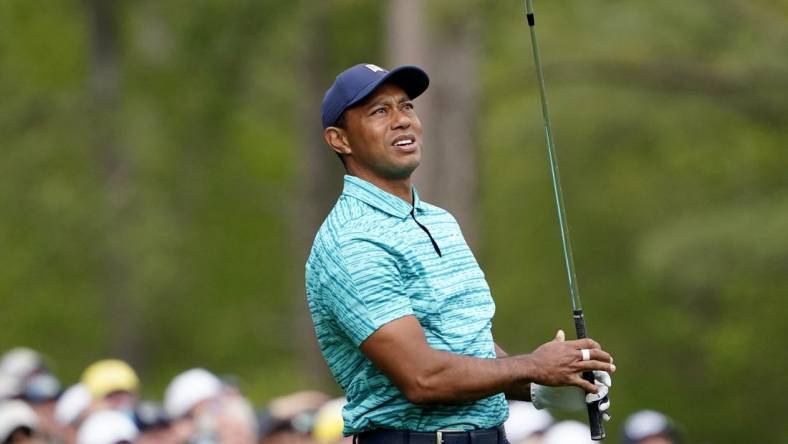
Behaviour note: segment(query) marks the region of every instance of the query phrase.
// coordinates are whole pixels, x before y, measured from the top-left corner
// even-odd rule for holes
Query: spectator
[[[347,400],[343,397],[331,400],[320,407],[315,416],[312,435],[315,440],[322,444],[332,444],[337,443],[343,440],[343,424],[342,409],[347,404]],[[352,440],[349,436],[347,439]]]
[[[28,444],[41,443],[37,436],[39,421],[33,409],[24,402],[20,400],[7,400],[5,401],[0,401],[0,442],[6,444],[19,444],[23,443]]]
[[[72,444],[76,442],[77,429],[82,421],[88,413],[92,400],[91,394],[83,384],[79,383],[71,386],[65,390],[58,400],[55,406],[54,417],[59,427],[61,439],[67,444]]]
[[[138,401],[134,416],[135,422],[141,432],[156,428],[166,428],[169,424],[169,418],[164,410],[163,406],[158,402],[147,400]]]
[[[60,381],[52,374],[45,370],[33,374],[25,379],[21,398],[28,403],[34,410],[39,420],[39,429],[38,433],[41,438],[49,442],[55,440],[60,434],[60,427],[54,417],[55,405],[62,391]]]
[[[330,401],[330,396],[317,391],[306,390],[279,397],[271,400],[261,418],[261,423],[266,427],[260,431],[262,438],[260,442],[264,444],[312,444],[316,442],[312,435],[317,424],[319,410]]]
[[[138,405],[135,416],[135,421],[140,431],[140,435],[135,444],[181,444],[185,443],[191,433],[177,433],[180,431],[174,427],[162,406],[157,403],[150,401],[141,401]]]
[[[60,381],[52,374],[48,372],[43,372],[32,375],[24,380],[22,387],[21,396],[27,401],[34,404],[39,404],[52,403],[52,409],[54,409],[54,403],[60,395],[62,391]]]
[[[195,368],[177,375],[166,389],[164,402],[165,410],[173,422],[172,428],[190,432],[190,443],[254,444],[257,439],[257,423],[253,408],[237,389],[226,385],[217,377],[205,369]]]
[[[6,387],[0,390],[0,392],[6,392],[6,396],[22,399],[34,410],[38,419],[38,436],[46,440],[52,440],[58,433],[58,426],[54,418],[55,403],[62,390],[60,382],[48,369],[43,355],[35,350],[25,347],[16,347],[6,352],[0,359],[0,372],[3,376]]]
[[[511,401],[509,404],[509,417],[504,424],[507,436],[511,444],[536,444],[540,442],[546,429],[553,423],[553,417],[545,410],[537,410],[531,402],[517,401]]]
[[[79,428],[77,436],[77,444],[129,444],[134,443],[139,434],[138,430],[129,416],[117,411],[105,410],[90,414]]]
[[[672,420],[663,414],[652,410],[642,410],[629,416],[624,423],[622,444],[681,444],[681,437],[678,428]]]
[[[542,439],[541,444],[596,444],[591,440],[589,427],[581,422],[569,420],[556,423],[547,430]]]
[[[91,412],[108,409],[126,412],[132,416],[137,403],[137,391],[139,387],[139,379],[136,373],[130,365],[123,361],[114,359],[108,359],[95,362],[86,368],[82,375],[81,382],[91,395],[92,399]]]
[[[22,381],[31,376],[38,373],[47,372],[43,356],[35,350],[25,347],[16,347],[3,354],[2,358],[0,358],[0,373],[10,376]]]

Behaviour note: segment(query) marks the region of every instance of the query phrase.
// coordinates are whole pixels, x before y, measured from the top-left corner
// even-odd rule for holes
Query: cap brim
[[[403,65],[392,70],[379,80],[368,85],[364,88],[346,105],[345,109],[355,106],[362,102],[380,86],[386,83],[392,83],[401,87],[406,93],[410,99],[414,99],[423,93],[429,87],[429,78],[425,71],[416,66],[410,65]]]

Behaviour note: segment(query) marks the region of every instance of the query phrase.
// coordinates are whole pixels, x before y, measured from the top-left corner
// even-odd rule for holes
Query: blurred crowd
[[[315,391],[303,391],[274,399],[257,409],[234,384],[203,368],[193,368],[176,375],[168,385],[161,401],[143,399],[139,392],[140,381],[136,372],[128,363],[115,359],[101,360],[86,366],[79,381],[67,387],[50,371],[43,356],[35,350],[19,346],[4,353],[0,359],[0,444],[22,443],[33,444],[213,444],[350,444],[353,440],[342,436],[342,409],[346,400]],[[505,425],[510,444],[591,444],[587,425],[574,421],[557,421],[546,411],[536,410],[529,402],[511,402],[510,416]],[[680,440],[678,429],[668,417],[656,411],[645,410],[632,415],[624,422],[620,439],[621,444],[678,444]]]
[[[591,444],[596,442],[591,440],[589,427],[585,424],[574,420],[557,421],[545,410],[536,410],[531,403],[523,402],[510,402],[510,415],[505,424],[508,439],[511,444]],[[642,410],[631,415],[625,420],[617,437],[616,431],[607,430],[608,438],[605,442],[618,442],[622,444],[679,444],[683,442],[678,428],[671,419],[659,412],[651,410]]]

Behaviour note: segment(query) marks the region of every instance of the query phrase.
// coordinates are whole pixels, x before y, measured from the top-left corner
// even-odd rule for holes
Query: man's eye
[[[403,105],[403,108],[407,110],[413,110],[415,108],[413,103],[408,102]]]
[[[376,108],[373,112],[373,114],[382,114],[386,112],[386,108],[384,107],[380,107],[382,108]]]

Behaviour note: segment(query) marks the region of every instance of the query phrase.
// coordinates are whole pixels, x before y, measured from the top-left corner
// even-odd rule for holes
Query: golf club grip
[[[589,422],[589,426],[592,440],[598,441],[604,439],[606,435],[605,432],[601,415],[598,407],[600,401],[596,401],[587,405],[587,409]],[[573,316],[575,324],[577,339],[583,339],[587,337],[583,312],[582,310],[573,310]],[[582,374],[583,379],[594,385],[594,375],[590,370]]]

